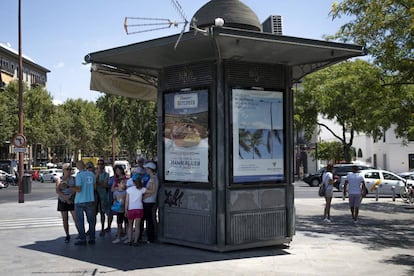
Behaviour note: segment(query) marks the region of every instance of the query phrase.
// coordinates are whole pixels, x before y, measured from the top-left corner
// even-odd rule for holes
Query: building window
[[[364,157],[363,156],[361,147],[360,149],[359,147],[357,157],[360,158]]]

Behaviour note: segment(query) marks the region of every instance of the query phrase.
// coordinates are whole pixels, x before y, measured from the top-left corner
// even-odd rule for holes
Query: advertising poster
[[[165,111],[164,119],[165,125],[164,137],[165,155],[165,180],[170,181],[208,182],[208,90],[197,90],[197,91],[170,93],[164,95]]]
[[[284,180],[284,142],[283,119],[283,92],[232,89],[233,137],[233,183],[256,182],[277,181],[279,182]]]

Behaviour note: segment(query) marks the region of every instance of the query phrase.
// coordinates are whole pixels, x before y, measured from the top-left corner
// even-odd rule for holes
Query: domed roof
[[[261,25],[256,14],[247,6],[239,0],[211,0],[198,10],[194,15],[191,21],[191,25],[195,24],[198,28],[203,28],[208,27],[214,25],[215,19],[218,18],[223,18],[225,23],[224,22],[224,27],[228,27],[242,29],[257,31],[261,31]]]

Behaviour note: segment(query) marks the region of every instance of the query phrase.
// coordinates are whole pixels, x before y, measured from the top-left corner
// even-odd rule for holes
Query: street
[[[394,201],[390,198],[381,198],[377,202],[374,197],[364,199],[360,214],[360,222],[356,225],[352,223],[347,202],[342,200],[341,193],[335,191],[335,197],[332,202],[332,223],[323,223],[321,215],[324,204],[323,199],[317,196],[317,189],[299,181],[295,183],[296,233],[290,246],[276,246],[220,253],[162,243],[144,244],[138,248],[111,243],[115,233],[114,225],[112,234],[97,238],[96,245],[79,248],[72,244],[64,244],[64,233],[59,214],[56,210],[56,200],[53,183],[33,183],[32,193],[25,195],[25,203],[17,204],[17,187],[12,186],[0,191],[1,207],[4,211],[0,213],[0,236],[3,252],[7,252],[0,260],[3,275],[27,275],[40,274],[63,275],[96,275],[100,274],[121,275],[209,275],[382,275],[414,275],[413,205],[408,205],[398,198]],[[73,240],[76,234],[73,222],[70,227]]]

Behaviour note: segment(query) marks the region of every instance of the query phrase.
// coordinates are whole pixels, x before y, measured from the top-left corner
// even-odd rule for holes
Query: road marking
[[[6,219],[0,220],[0,231],[3,230],[8,230],[37,228],[54,227],[62,227],[62,219],[59,217],[44,217],[42,218],[33,218],[11,219]],[[69,220],[69,225],[74,225],[70,218]]]

